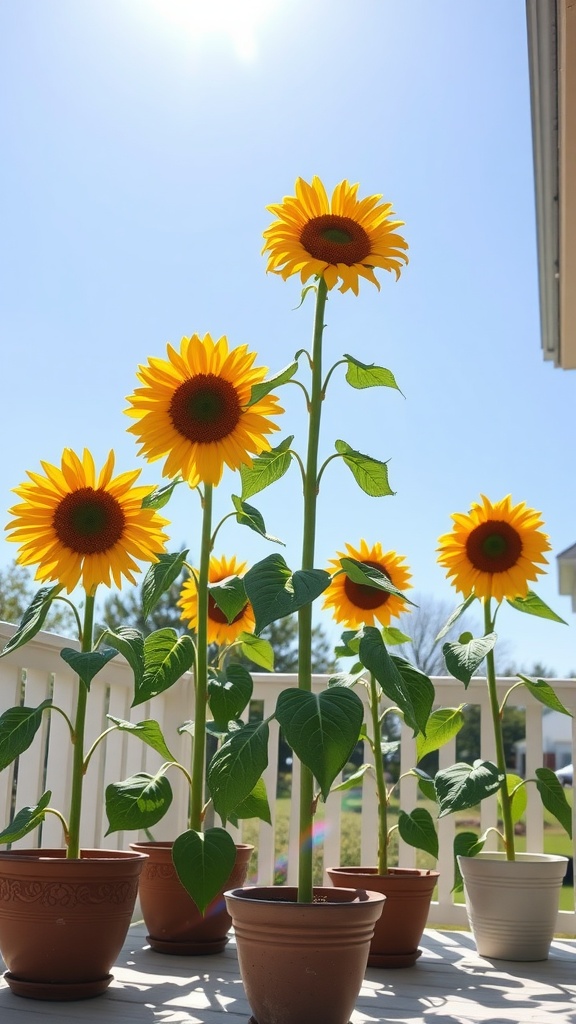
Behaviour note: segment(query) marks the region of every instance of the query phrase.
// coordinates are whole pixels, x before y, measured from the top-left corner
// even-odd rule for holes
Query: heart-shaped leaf
[[[492,762],[485,761],[475,761],[473,765],[462,762],[458,762],[446,769],[440,770],[435,777],[435,788],[440,810],[439,817],[460,810],[467,809],[478,804],[481,800],[494,794],[499,788],[505,777]]]
[[[374,675],[384,694],[402,711],[406,724],[416,732],[426,732],[427,723],[434,700],[434,689],[428,677],[403,659],[390,656],[383,641],[380,631],[374,627],[365,627],[362,631],[359,649],[360,662]]]
[[[195,654],[192,638],[186,634],[179,636],[173,628],[166,628],[155,631],[144,639],[144,671],[141,683],[136,690],[132,706],[136,706],[167,690],[187,671],[193,666]]]
[[[167,505],[176,487],[184,481],[182,477],[177,477],[161,487],[157,487],[142,500],[142,508],[148,508],[158,510]]]
[[[181,834],[174,842],[172,853],[173,862],[180,881],[202,915],[213,899],[224,889],[233,869],[236,858],[236,848],[232,838],[223,828],[213,827],[202,833],[190,830]]]
[[[215,810],[225,822],[236,809],[250,795],[268,764],[268,751],[269,729],[267,722],[251,722],[232,732],[229,738],[216,753],[208,766],[207,779]]]
[[[241,665],[234,663],[230,663],[221,671],[213,674],[208,683],[208,699],[211,712],[218,727],[226,729],[229,721],[240,717],[250,701],[253,690],[253,682],[250,673]]]
[[[239,524],[246,526],[270,542],[277,543],[285,546],[283,541],[273,535],[269,535],[266,531],[264,520],[260,512],[253,506],[242,500],[239,496],[233,495],[232,502],[237,512],[236,519]]]
[[[233,824],[237,825],[238,819],[258,819],[271,824],[271,813],[264,780],[261,778],[247,798],[240,804],[236,808],[230,819]]]
[[[336,451],[342,456],[343,460],[350,470],[356,482],[365,493],[371,496],[378,497],[391,495],[395,493],[389,485],[387,463],[375,459],[370,456],[354,450],[343,440],[336,440],[335,445]]]
[[[416,741],[417,749],[417,760],[419,761],[430,752],[440,749],[459,732],[464,723],[464,717],[461,708],[442,708],[435,711],[429,716],[426,728],[426,735],[419,734]]]
[[[242,465],[240,469],[240,477],[242,486],[240,498],[244,501],[264,489],[284,476],[290,466],[293,456],[290,449],[293,439],[293,434],[283,440],[279,445],[253,459],[251,466]]]
[[[74,670],[88,690],[93,679],[105,666],[110,661],[119,653],[115,648],[107,648],[100,650],[89,652],[80,652],[69,648],[65,648],[60,651],[61,658]]]
[[[507,790],[511,798],[511,804],[510,806],[513,823],[519,822],[523,817],[526,811],[527,805],[527,795],[526,788],[521,777],[513,773],[506,773],[506,782]],[[499,811],[502,816],[502,791],[500,788],[497,795]]]
[[[316,694],[294,688],[282,691],[278,698],[275,715],[284,733],[286,740],[297,756],[312,772],[319,785],[324,799],[329,795],[331,785],[348,760],[358,740],[363,718],[363,704],[357,695],[348,688],[335,687]]]
[[[144,618],[147,618],[154,609],[160,599],[180,575],[188,554],[188,549],[175,553],[163,553],[158,556],[158,561],[152,564],[145,575],[142,585],[142,605]]]
[[[161,757],[167,761],[176,761],[176,759],[167,746],[166,742],[158,722],[151,720],[146,720],[135,724],[129,721],[120,719],[108,713],[107,717],[119,730],[129,732],[134,735],[160,754]]]
[[[529,591],[525,597],[517,597],[513,599],[507,599],[509,604],[514,608],[525,613],[559,622],[564,625],[568,624],[551,609],[532,591]]]
[[[403,841],[414,847],[425,851],[437,860],[438,856],[438,837],[433,819],[429,811],[424,808],[416,808],[409,813],[400,810],[398,820],[398,831]]]
[[[238,638],[242,655],[257,665],[270,672],[274,671],[275,657],[274,647],[265,639],[243,631]]]
[[[247,404],[248,408],[282,385],[290,381],[294,376],[298,369],[298,363],[295,361],[288,366],[274,375],[274,376],[262,382],[252,386],[250,398]]]
[[[247,604],[247,598],[243,580],[237,576],[231,576],[223,580],[208,584],[209,597],[213,600],[218,609],[222,612],[228,623],[233,622],[239,614],[243,611]]]
[[[246,593],[253,609],[256,622],[254,633],[258,634],[270,623],[294,613],[300,608],[311,603],[326,590],[330,582],[330,574],[324,570],[299,570],[292,572],[280,554],[275,553],[268,556],[250,568],[244,577]]]
[[[453,893],[462,892],[464,887],[463,881],[458,860],[458,856],[469,857],[473,857],[482,850],[485,841],[485,837],[479,838],[477,834],[472,832],[463,832],[457,834],[454,839],[453,849],[454,853],[454,885],[452,891]]]
[[[533,680],[519,672],[518,677],[536,700],[558,712],[571,716],[572,714],[562,703],[549,683],[541,679]]]
[[[435,638],[434,643],[436,643],[445,636],[456,622],[464,613],[476,599],[476,595],[472,594],[459,606],[455,610]]]
[[[135,690],[141,686],[144,670],[144,638],[140,631],[132,627],[120,627],[116,630],[106,629],[101,638],[101,642],[111,645],[126,659],[133,671]]]
[[[474,674],[486,656],[495,646],[497,639],[497,633],[490,633],[483,637],[478,638],[470,637],[469,633],[465,635],[465,642],[458,641],[444,644],[442,648],[447,668],[450,673],[467,687]]]
[[[173,796],[171,786],[164,774],[160,771],[154,776],[144,772],[136,774],[121,782],[109,784],[105,792],[105,804],[109,825],[106,835],[122,830],[138,830],[150,828],[163,818],[172,802]]]
[[[0,772],[11,763],[22,753],[30,747],[40,726],[44,710],[51,707],[52,701],[48,698],[36,708],[18,707],[11,707],[0,716]]]
[[[570,838],[572,838],[572,810],[561,785],[554,772],[546,768],[536,768],[537,786],[544,807],[553,814],[562,826]]]
[[[353,387],[357,389],[363,389],[376,386],[382,386],[396,389],[400,391],[397,384],[393,373],[389,370],[374,364],[365,364],[348,354],[343,357],[347,360],[348,366],[346,377],[347,382]]]
[[[339,561],[348,578],[353,582],[359,585],[368,586],[399,597],[409,604],[414,604],[411,600],[391,582],[390,578],[383,572],[377,568],[349,557],[344,557]]]

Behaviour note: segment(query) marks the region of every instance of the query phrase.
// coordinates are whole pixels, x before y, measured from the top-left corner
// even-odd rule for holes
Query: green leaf
[[[559,822],[571,839],[572,837],[572,810],[568,802],[563,788],[553,771],[546,768],[537,768],[536,772],[537,780],[536,784],[544,806]]]
[[[134,678],[135,689],[139,688],[142,682],[144,671],[144,638],[140,631],[131,627],[120,627],[116,630],[106,629],[101,638],[101,642],[110,644],[124,657],[132,669]]]
[[[476,760],[472,766],[466,763],[458,762],[446,769],[440,770],[435,777],[435,788],[440,810],[439,817],[460,810],[467,809],[478,804],[481,800],[494,794],[499,788],[505,777],[492,762]]]
[[[36,708],[20,707],[13,707],[6,710],[0,717],[0,772],[9,765],[21,754],[30,747],[40,726],[44,710],[51,707],[52,701],[48,698]]]
[[[255,664],[270,672],[274,670],[275,655],[273,646],[265,639],[243,631],[238,637],[241,653]]]
[[[528,614],[555,621],[565,625],[568,624],[551,609],[532,591],[528,591],[526,597],[517,597],[514,599],[507,599],[509,604],[515,609]]]
[[[134,735],[157,752],[164,760],[176,762],[176,759],[169,749],[161,730],[159,723],[153,720],[145,720],[135,724],[108,714],[106,717],[115,725],[117,729],[128,732]]]
[[[180,484],[185,482],[181,477],[177,477],[162,487],[157,487],[142,500],[142,508],[146,508],[158,510],[166,506],[170,500],[175,489]]]
[[[132,706],[136,706],[167,690],[187,671],[192,667],[194,660],[194,646],[190,636],[186,634],[179,637],[171,627],[155,631],[144,639],[144,658],[145,666],[141,684],[136,690]]]
[[[356,630],[345,630],[341,636],[341,644],[335,650],[336,657],[355,657],[358,655],[361,633]]]
[[[395,627],[385,626],[382,631],[383,640],[387,646],[394,646],[412,642],[411,638],[405,634],[399,629]]]
[[[45,811],[48,805],[52,795],[51,791],[46,791],[35,806],[26,806],[19,811],[8,826],[0,832],[0,844],[14,843],[39,826],[45,819]]]
[[[290,448],[293,438],[293,434],[282,441],[277,447],[270,450],[253,459],[251,466],[241,465],[240,470],[240,477],[242,486],[241,493],[242,500],[249,498],[283,477],[289,468],[293,457]]]
[[[247,798],[253,790],[268,764],[268,752],[269,730],[267,722],[258,721],[249,723],[231,733],[229,738],[216,753],[208,766],[207,779],[215,810],[225,822]]]
[[[276,553],[268,556],[250,568],[244,577],[245,590],[255,615],[255,633],[260,634],[263,628],[272,622],[292,614],[305,605],[309,604],[325,591],[330,582],[330,574],[324,570],[299,570],[292,572],[281,555]]]
[[[458,641],[444,644],[442,648],[447,668],[450,673],[467,687],[471,679],[489,651],[493,649],[496,643],[497,633],[490,633],[483,637],[467,639],[470,634],[464,634],[466,642]]]
[[[411,769],[411,774],[415,775],[417,779],[419,789],[426,798],[434,802],[437,800],[434,785],[434,780],[424,771],[416,767]]]
[[[484,845],[485,838],[479,838],[477,834],[472,832],[463,832],[457,834],[454,839],[453,849],[454,855],[454,884],[452,892],[463,892],[464,885],[458,861],[458,856],[472,857],[481,851]]]
[[[438,839],[435,824],[429,811],[424,808],[416,808],[409,813],[400,810],[398,820],[398,831],[403,841],[416,848],[423,850],[436,859],[438,858]]]
[[[356,694],[344,687],[335,687],[317,694],[294,688],[282,691],[278,698],[275,715],[284,733],[286,740],[297,756],[312,772],[319,785],[323,798],[327,798],[331,785],[348,760],[357,742],[363,719],[363,704]]]
[[[238,615],[242,613],[247,604],[247,598],[243,580],[237,576],[230,576],[223,580],[208,584],[208,593],[218,608],[224,615],[229,623],[233,622]]]
[[[572,717],[572,713],[564,706],[549,683],[542,679],[534,680],[518,672],[518,677],[536,700],[548,707],[563,714]]]
[[[273,535],[269,535],[266,531],[264,520],[260,512],[253,506],[244,501],[238,496],[232,494],[232,502],[237,512],[236,519],[239,524],[246,526],[270,542],[277,543],[285,546],[283,541]]]
[[[472,594],[459,606],[455,610],[450,616],[443,628],[440,631],[436,637],[434,642],[436,643],[446,635],[457,621],[465,612],[476,599],[476,595]]]
[[[329,679],[328,684],[329,688],[338,686],[350,688],[355,686],[359,681],[366,678],[363,666],[361,666],[358,672],[340,672],[332,674]]]
[[[363,389],[376,386],[382,386],[392,388],[400,391],[394,376],[391,371],[375,364],[365,364],[348,354],[344,356],[348,363],[348,368],[346,374],[346,380],[353,387],[357,389]]]
[[[526,788],[521,777],[513,773],[506,773],[506,782],[507,790],[511,798],[511,812],[513,823],[519,822],[523,817],[526,811],[527,803],[527,795]],[[499,788],[497,796],[499,810],[502,814],[502,792]]]
[[[240,717],[250,701],[253,690],[253,681],[249,671],[240,664],[230,663],[221,671],[213,673],[208,683],[208,702],[214,719],[219,729],[227,729],[229,721]]]
[[[249,796],[237,806],[233,814],[230,819],[232,823],[236,825],[238,819],[259,819],[271,825],[271,813],[264,780],[261,778],[256,784]]]
[[[363,764],[345,780],[332,788],[332,792],[345,791],[355,788],[362,783],[363,779],[366,774],[374,775],[374,766],[370,764],[367,763]]]
[[[7,642],[0,655],[2,657],[24,645],[41,630],[54,599],[62,589],[59,584],[52,587],[45,587],[40,589],[24,614],[16,631]]]
[[[426,735],[418,734],[416,745],[418,761],[431,752],[439,749],[452,739],[460,730],[464,723],[464,716],[460,708],[442,708],[435,711],[430,715],[426,728]]]
[[[189,830],[178,836],[173,845],[172,858],[180,881],[202,915],[210,903],[225,887],[234,867],[236,859],[236,848],[232,837],[223,828],[215,827],[207,830],[203,833]]]
[[[346,575],[351,581],[359,585],[368,586],[399,597],[409,604],[414,604],[411,600],[391,582],[390,578],[386,574],[375,567],[349,557],[344,557],[340,559],[340,564]]]
[[[434,689],[428,677],[402,659],[391,657],[386,648],[379,630],[374,627],[363,627],[359,652],[360,660],[367,670],[373,674],[385,695],[400,709],[408,726],[416,732],[425,732],[434,698]]]
[[[144,619],[150,615],[163,595],[177,579],[181,572],[188,554],[188,549],[179,552],[162,554],[158,555],[158,561],[152,564],[145,575],[142,585],[142,604]]]
[[[88,690],[93,679],[106,665],[110,661],[119,653],[115,648],[107,648],[90,652],[80,652],[76,650],[68,648],[63,648],[60,652],[61,657],[73,670],[79,677]]]
[[[249,408],[277,388],[290,381],[296,375],[298,368],[298,361],[294,362],[267,380],[257,384],[252,387],[249,401],[246,408]]]
[[[363,491],[370,496],[378,497],[396,494],[389,486],[387,463],[375,459],[370,456],[354,450],[345,442],[338,439],[335,443],[335,450],[342,456],[343,460],[350,470],[356,482]]]
[[[121,782],[109,784],[105,792],[105,804],[109,825],[106,835],[122,830],[139,830],[151,828],[161,820],[171,805],[173,796],[171,786],[167,778],[160,770],[155,776],[142,772],[134,775]]]

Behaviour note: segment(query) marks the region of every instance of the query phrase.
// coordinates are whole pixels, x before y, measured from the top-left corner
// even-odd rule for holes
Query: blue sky
[[[549,573],[534,589],[568,621],[568,628],[504,610],[498,624],[517,663],[546,662],[561,675],[576,667],[576,636],[569,598],[559,597],[555,556],[575,542],[573,413],[575,377],[543,361],[540,348],[529,90],[524,0],[311,0],[216,0],[198,5],[191,0],[5,0],[0,9],[1,164],[0,309],[3,433],[0,509],[14,503],[10,490],[43,460],[59,462],[63,447],[90,448],[100,464],[113,447],[121,471],[141,464],[144,482],[160,482],[160,467],[139,461],[124,411],[138,365],[189,333],[227,335],[232,345],[248,344],[274,372],[310,343],[312,303],[297,309],[301,286],[266,274],[260,235],[271,219],[264,207],[293,192],[295,178],[319,174],[329,189],[344,178],[360,182],[360,194],[382,193],[405,223],[411,262],[399,281],[381,272],[382,291],[363,283],[359,297],[331,292],[326,319],[326,364],[347,353],[392,369],[405,397],[388,390],[352,391],[336,372],[323,413],[323,453],[330,454],[336,437],[378,458],[387,459],[394,496],[375,500],[358,491],[344,467],[332,462],[321,486],[316,564],[321,568],[346,542],[377,541],[407,556],[416,590],[451,602],[454,595],[435,559],[436,538],[450,528],[450,512],[466,510],[484,492],[494,501],[508,493],[542,511],[553,548]],[[286,541],[285,558],[296,569],[299,559],[299,483],[295,469],[257,502],[269,530]],[[168,509],[173,545],[198,549],[199,517],[195,496],[183,489]],[[234,523],[222,530],[215,554],[234,553],[252,562],[275,549]],[[287,411],[283,428],[303,451],[301,401],[294,387],[281,395]],[[227,473],[216,506],[226,511],[238,481]],[[0,566],[14,558],[16,546],[0,540]]]

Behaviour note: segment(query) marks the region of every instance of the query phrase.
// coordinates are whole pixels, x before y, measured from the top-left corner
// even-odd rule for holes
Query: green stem
[[[377,684],[374,675],[370,673],[369,699],[373,739],[373,750],[375,765],[375,771],[378,800],[378,875],[386,875],[388,871],[387,853],[388,843],[387,805],[388,797],[381,746],[381,728],[379,714],[379,697]]]
[[[491,713],[496,749],[496,761],[498,769],[505,777],[500,788],[500,795],[502,810],[506,856],[508,860],[515,860],[515,851],[514,830],[511,809],[511,801],[507,786],[505,753],[502,729],[501,711],[497,693],[494,654],[493,648],[486,656],[487,679]],[[485,635],[493,632],[494,624],[491,614],[491,598],[485,598],[483,602],[484,610],[484,621]]]
[[[195,713],[192,758],[192,781],[190,807],[189,828],[198,832],[202,828],[204,800],[207,687],[208,681],[208,576],[211,548],[212,516],[212,502],[213,494],[212,485],[205,484],[202,506],[202,524],[200,564],[197,587],[197,634],[195,680]]]
[[[314,567],[315,534],[316,530],[317,473],[322,397],[322,342],[327,291],[326,281],[321,277],[318,282],[314,323],[311,366],[312,376],[309,408],[308,445],[304,484],[302,570],[308,570]],[[302,764],[301,768],[299,810],[300,814],[300,842],[298,884],[298,901],[309,903],[313,901],[313,842],[314,782],[312,772]],[[312,685],[312,605],[308,604],[298,611],[299,632],[298,685],[300,689],[311,693]]]
[[[68,859],[77,859],[80,855],[80,827],[82,803],[82,792],[84,776],[84,740],[88,689],[82,680],[78,677],[78,688],[76,714],[74,727],[73,746],[72,790],[71,794],[69,818],[69,834],[66,855]],[[86,595],[84,619],[81,641],[81,652],[86,653],[91,652],[94,626],[95,595]]]

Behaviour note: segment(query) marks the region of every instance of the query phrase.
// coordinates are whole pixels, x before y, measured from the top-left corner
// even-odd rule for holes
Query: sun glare
[[[257,32],[264,21],[269,18],[278,0],[152,0],[154,9],[164,19],[169,21],[181,32],[196,42],[203,41],[210,35],[224,35],[229,38],[238,57],[243,60],[249,61],[255,59],[257,52]]]

